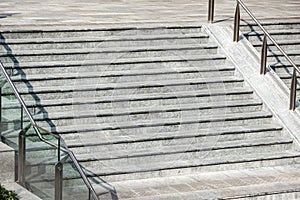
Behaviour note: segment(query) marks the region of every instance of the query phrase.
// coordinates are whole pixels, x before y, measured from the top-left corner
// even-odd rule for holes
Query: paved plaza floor
[[[5,29],[22,29],[28,27],[50,27],[59,26],[70,27],[86,25],[87,26],[108,27],[115,26],[159,24],[161,25],[176,24],[200,24],[207,23],[207,14],[208,0],[127,0],[88,0],[86,1],[78,0],[3,0],[0,3],[0,28]],[[300,18],[300,0],[266,0],[262,1],[256,0],[243,0],[246,4],[259,20]],[[229,22],[233,19],[236,2],[235,0],[215,0],[215,22]],[[247,19],[249,18],[243,15],[246,13],[242,12],[242,18]]]

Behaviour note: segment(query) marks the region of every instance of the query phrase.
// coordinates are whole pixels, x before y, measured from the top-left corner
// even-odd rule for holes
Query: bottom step
[[[130,200],[155,200],[153,199],[165,200],[169,199],[176,200],[187,199],[191,200],[212,199],[270,199],[280,199],[282,197],[288,197],[286,199],[296,199],[300,198],[300,165],[292,165],[288,166],[271,167],[248,170],[236,170],[217,172],[195,174],[183,176],[137,180],[111,183],[115,186],[119,200],[123,199]]]

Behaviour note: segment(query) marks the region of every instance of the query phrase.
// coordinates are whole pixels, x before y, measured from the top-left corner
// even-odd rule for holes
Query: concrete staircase
[[[300,162],[300,153],[290,134],[273,115],[247,84],[231,62],[201,26],[175,27],[62,30],[36,31],[2,31],[2,49],[1,60],[9,70],[14,68],[12,77],[39,125],[61,135],[65,140],[91,179],[99,177],[110,184],[117,186],[117,193],[120,199],[133,198],[150,199],[180,199],[169,186],[172,181],[167,177],[187,177],[197,173],[233,170],[244,170],[265,167],[291,166]],[[154,178],[160,181],[166,196],[151,191],[144,188],[140,190],[127,187],[134,183],[138,185],[151,180],[155,182]],[[194,196],[195,191],[186,187],[182,191],[185,199],[199,199],[199,195]],[[258,194],[250,190],[238,196],[243,198],[250,195],[274,194],[274,190],[263,190]],[[39,186],[51,183],[51,178],[47,181],[39,182]],[[201,193],[209,188],[199,188],[195,190]],[[221,190],[223,186],[214,185],[216,190]],[[229,193],[221,198],[234,197]],[[270,180],[270,187],[277,182]],[[43,157],[42,153],[34,155]],[[300,188],[294,187],[293,192]]]
[[[300,61],[300,26],[299,21],[295,20],[288,20],[290,21],[270,22],[266,22],[262,24],[266,29],[277,42],[295,62],[299,67]],[[291,86],[291,78],[293,73],[293,69],[291,65],[277,48],[271,41],[268,41],[268,62],[272,68],[278,75],[287,86],[289,89]],[[242,24],[241,29],[246,38],[248,39],[259,52],[261,52],[263,37],[263,33],[257,25],[251,24],[243,25]],[[300,88],[298,82],[297,89],[297,96],[300,100]],[[299,74],[297,77],[299,78]]]

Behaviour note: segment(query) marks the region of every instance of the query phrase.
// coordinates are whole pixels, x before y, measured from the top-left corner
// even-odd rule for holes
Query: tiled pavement
[[[66,0],[62,1],[58,0],[2,0],[0,3],[0,28],[4,29],[15,28],[19,29],[28,27],[42,28],[40,27],[48,28],[52,26],[62,26],[66,27],[83,25],[92,26],[98,26],[103,27],[112,26],[159,24],[198,24],[207,22],[207,10],[208,0],[172,0],[168,1],[154,0],[150,1],[142,0],[114,0],[116,1],[106,0],[101,1],[95,0],[84,1],[78,0]],[[296,18],[300,18],[300,2],[297,0],[288,0],[284,1],[278,0],[267,0],[263,1],[253,0],[246,0],[244,1],[258,18],[262,20],[271,19]],[[236,1],[232,0],[217,0],[215,3],[215,22],[232,21],[234,14]]]

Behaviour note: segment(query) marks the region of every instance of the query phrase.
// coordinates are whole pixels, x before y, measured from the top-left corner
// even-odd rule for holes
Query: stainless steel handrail
[[[0,67],[6,79],[13,91],[18,100],[25,112],[31,124],[32,124],[36,131],[38,135],[39,139],[48,144],[55,147],[60,148],[60,147],[44,139],[38,130],[39,129],[40,129],[53,136],[60,140],[64,145],[66,147],[62,150],[69,154],[69,155],[71,159],[74,163],[79,173],[85,184],[88,188],[92,195],[95,200],[99,200],[95,191],[84,172],[80,165],[78,161],[71,150],[69,150],[65,142],[61,136],[52,133],[38,126],[28,109],[24,101],[20,95],[18,91],[7,72],[1,61],[0,63]]]
[[[236,42],[240,41],[239,40],[239,36],[240,16],[240,12],[239,5],[243,6],[242,7],[246,12],[254,21],[260,28],[263,31],[264,35],[261,58],[261,67],[260,71],[261,75],[266,73],[267,53],[267,38],[272,42],[287,60],[292,66],[293,68],[293,72],[291,85],[290,94],[290,105],[289,109],[291,110],[295,110],[296,106],[296,101],[297,79],[297,71],[300,75],[300,69],[295,63],[287,54],[278,44],[275,40],[257,19],[243,2],[242,0],[237,0],[237,2],[234,19],[234,29],[233,40]],[[214,0],[208,0],[208,21],[209,23],[213,23],[214,13]]]
[[[254,21],[260,28],[263,31],[264,35],[262,50],[261,55],[261,67],[260,71],[261,75],[266,73],[267,53],[267,38],[272,42],[287,60],[293,67],[293,72],[290,91],[290,104],[289,109],[291,110],[295,110],[296,106],[296,100],[297,80],[297,71],[300,75],[300,69],[295,63],[278,44],[275,40],[269,33],[262,25],[247,7],[243,2],[242,0],[237,0],[236,13],[235,12],[234,23],[234,41],[237,42],[239,41],[239,32],[240,16],[240,12],[239,5],[243,6],[242,7],[246,12]]]
[[[300,69],[295,63],[286,53],[278,44],[275,40],[269,33],[261,24],[257,19],[247,7],[241,0],[237,0],[239,3],[244,9],[248,14],[250,16],[266,35],[270,40],[278,49],[286,58],[290,63],[297,71],[299,73],[300,73]]]

